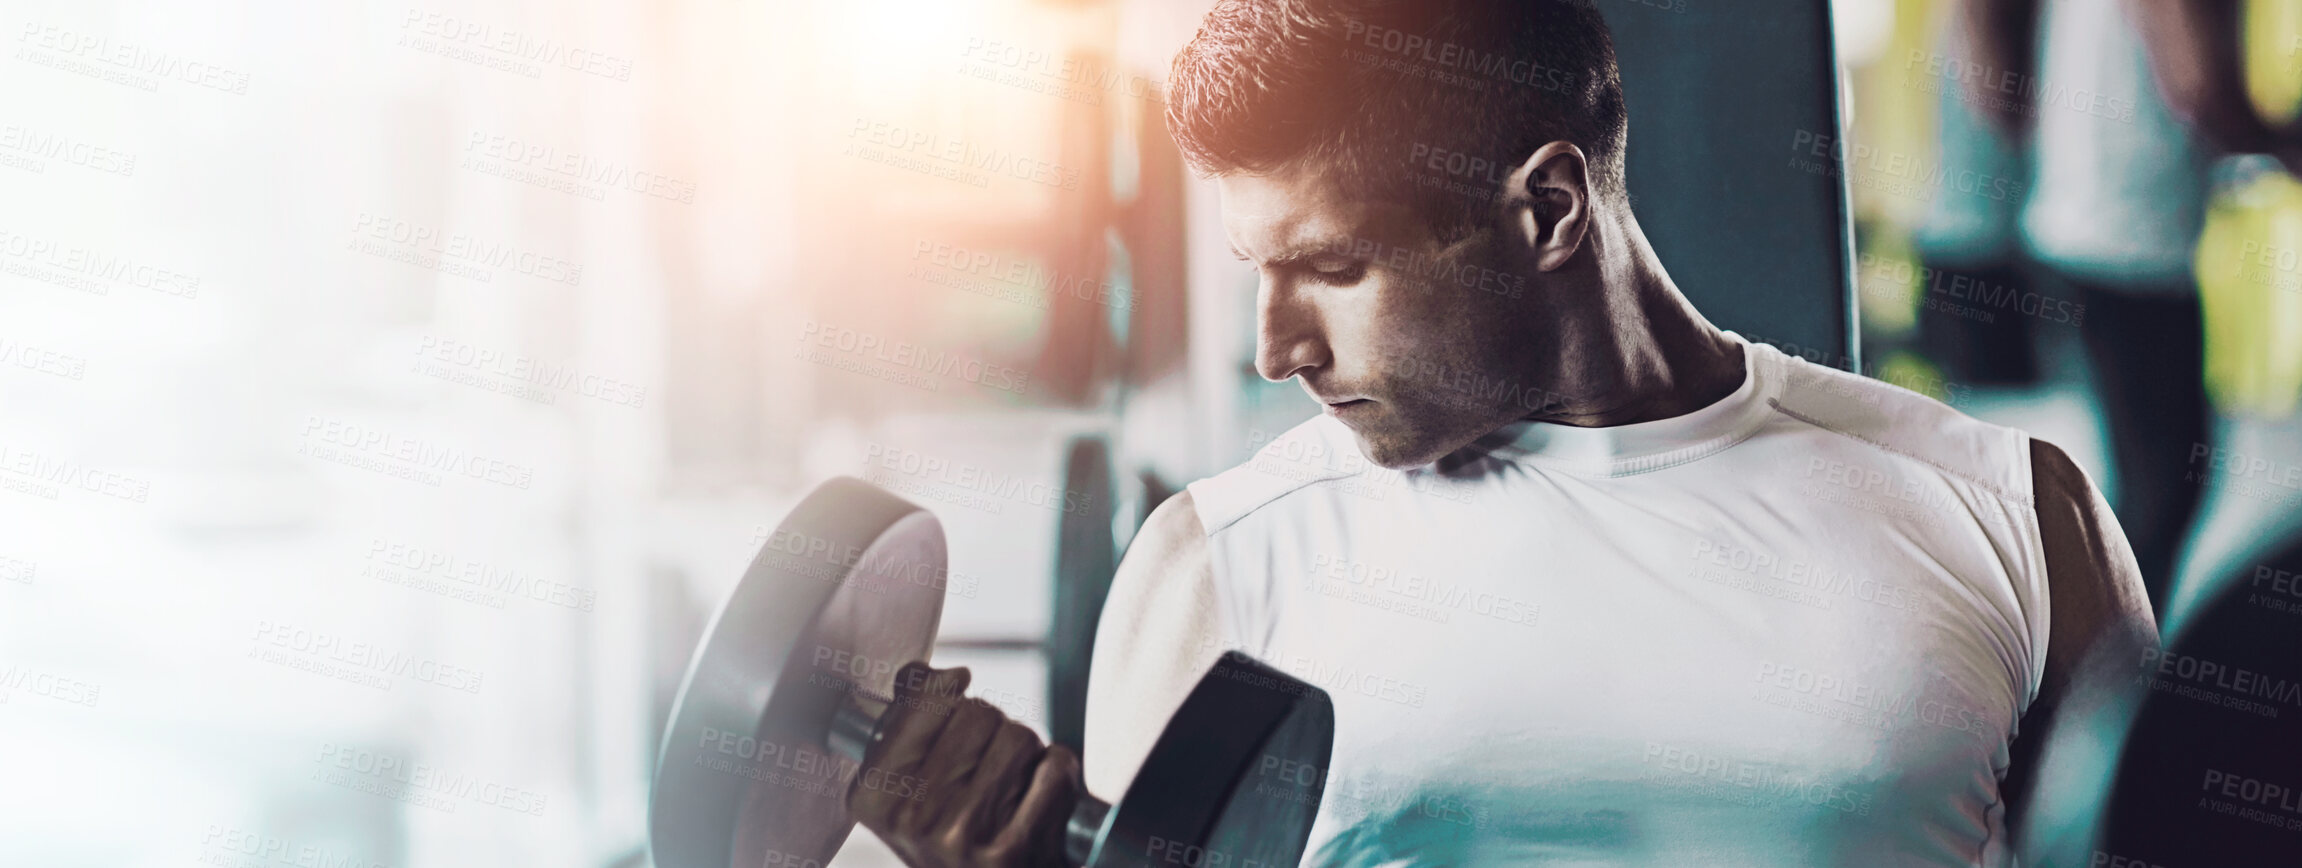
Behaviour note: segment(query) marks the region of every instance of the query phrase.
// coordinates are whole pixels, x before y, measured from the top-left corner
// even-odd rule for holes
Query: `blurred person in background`
[[[1944,176],[2004,179],[2006,185],[1978,185],[1974,191],[1942,190],[1930,198],[1923,218],[1913,229],[1911,242],[1926,279],[1919,292],[1944,294],[1944,285],[1981,287],[1985,292],[2019,294],[2034,289],[2033,268],[2020,244],[2017,219],[2031,183],[2026,116],[2006,107],[2004,100],[1980,101],[1956,83],[1938,87],[1938,162]],[[2035,318],[1997,312],[1977,315],[1965,305],[1920,304],[1915,312],[1919,347],[1948,380],[1975,386],[2028,387],[2040,380]],[[1971,47],[1997,30],[1976,20],[1985,10],[1966,0],[1950,0],[1951,26],[1940,29],[1930,67],[1939,63],[1954,80],[1977,54]],[[1996,62],[2027,65],[2031,45],[2006,45],[2008,56]]]
[[[2157,609],[2165,603],[2176,558],[2204,491],[2190,476],[2193,446],[2210,442],[2212,414],[2204,384],[2204,328],[2193,266],[2195,245],[2204,221],[2212,147],[2195,135],[2157,90],[2138,24],[2155,27],[2134,9],[2174,4],[2120,0],[1964,0],[1951,33],[1971,52],[1955,98],[1946,98],[1944,130],[1946,156],[1966,151],[2013,166],[2011,148],[2027,147],[2034,182],[2017,216],[2021,250],[2084,308],[2081,331],[2110,449],[2115,507]],[[1992,232],[1969,232],[1979,261],[1994,263],[2009,253],[2002,210]]]
[[[2293,412],[2302,400],[2302,266],[2295,263],[2302,246],[2302,165],[2302,3],[2295,0],[2129,0],[2128,7],[2143,33],[2158,91],[2171,109],[2202,137],[2236,156],[2217,166],[2218,183],[2195,262],[2206,314],[2208,394],[2230,423],[2201,466],[2200,476],[2217,482],[2214,515],[2184,556],[2182,582],[2162,612],[2162,624],[2174,630],[2226,591],[2243,590],[2254,569],[2279,550],[2302,547],[2302,511],[2291,483],[2217,468],[2215,461],[2235,455],[2273,467],[2302,466],[2302,421]]]

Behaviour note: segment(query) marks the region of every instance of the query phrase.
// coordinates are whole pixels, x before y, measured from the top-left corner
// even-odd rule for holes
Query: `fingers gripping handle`
[[[867,694],[860,690],[849,692],[849,699],[838,704],[829,728],[827,738],[828,745],[835,753],[855,763],[861,763],[870,744],[874,742],[878,734],[878,725],[892,701]]]
[[[850,691],[848,700],[839,703],[828,730],[827,744],[835,753],[859,765],[863,762],[867,749],[880,737],[879,726],[893,700],[858,691]],[[1068,864],[1084,865],[1092,852],[1112,809],[1109,803],[1083,793],[1073,808],[1064,828],[1064,850]]]

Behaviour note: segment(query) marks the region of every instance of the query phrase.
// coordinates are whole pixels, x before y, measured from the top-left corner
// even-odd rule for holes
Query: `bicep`
[[[2087,842],[2067,835],[2090,827],[2081,821],[2097,813],[2136,701],[2132,675],[2144,652],[2159,642],[2153,617],[2135,560],[2114,515],[2091,481],[2058,447],[2035,439],[2031,443],[2034,495],[2049,590],[2049,644],[2039,693],[2022,718],[2006,786],[2018,837],[2034,859],[2068,855]]]
[[[2135,663],[2126,654],[2157,642],[2155,621],[2137,563],[2113,512],[2083,470],[2050,442],[2031,440],[2034,492],[2050,594],[2049,647],[2042,696],[2051,691],[2065,693],[2104,677],[2104,664],[2122,675]]]
[[[1088,685],[1083,769],[1089,791],[1107,799],[1119,799],[1172,713],[1225,648],[1216,590],[1197,511],[1187,490],[1167,499],[1149,517],[1117,569],[1098,624]]]

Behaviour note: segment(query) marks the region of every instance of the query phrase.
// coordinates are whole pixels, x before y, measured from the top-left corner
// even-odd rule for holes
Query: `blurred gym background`
[[[1211,186],[1186,174],[1161,122],[1163,76],[1207,0],[851,0],[835,4],[506,0],[404,4],[0,2],[12,41],[0,103],[0,708],[0,863],[32,865],[643,865],[647,784],[662,720],[702,624],[784,511],[828,476],[860,475],[936,509],[951,536],[952,574],[938,663],[973,666],[979,691],[1054,739],[1078,743],[1084,674],[1101,589],[1143,515],[1184,483],[1230,466],[1316,409],[1295,384],[1265,384],[1252,371],[1254,275],[1226,251]],[[1966,74],[1991,31],[1952,15],[1952,0],[1840,0],[1759,13],[1715,0],[1596,0],[1616,26],[1630,95],[1634,206],[1679,283],[1719,325],[2055,440],[2102,485],[2141,554],[2168,633],[2195,658],[2302,681],[2302,507],[2302,187],[2272,158],[2224,153],[2169,114],[2111,0],[2062,1],[2032,39],[2044,71],[2006,88],[2042,99],[2015,122]],[[2302,784],[2302,770],[2257,748],[2293,734],[2302,706],[2240,711],[2159,691],[2134,746],[2099,770],[2108,803],[2156,831],[2104,847],[2173,865],[2196,839],[2296,842],[2298,833],[2195,806],[2197,768]],[[2271,125],[2292,125],[2302,93],[2302,6],[2257,0],[2245,7],[2247,98]],[[2121,159],[2058,160],[2072,138],[2125,144]],[[860,830],[838,865],[895,864]]]

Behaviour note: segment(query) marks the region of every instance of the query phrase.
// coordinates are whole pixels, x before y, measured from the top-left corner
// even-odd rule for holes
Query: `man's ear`
[[[1538,269],[1552,272],[1567,263],[1583,244],[1591,212],[1586,159],[1582,151],[1571,142],[1553,141],[1542,146],[1516,167],[1506,181],[1502,201],[1506,226],[1510,226],[1514,236],[1534,254]]]

